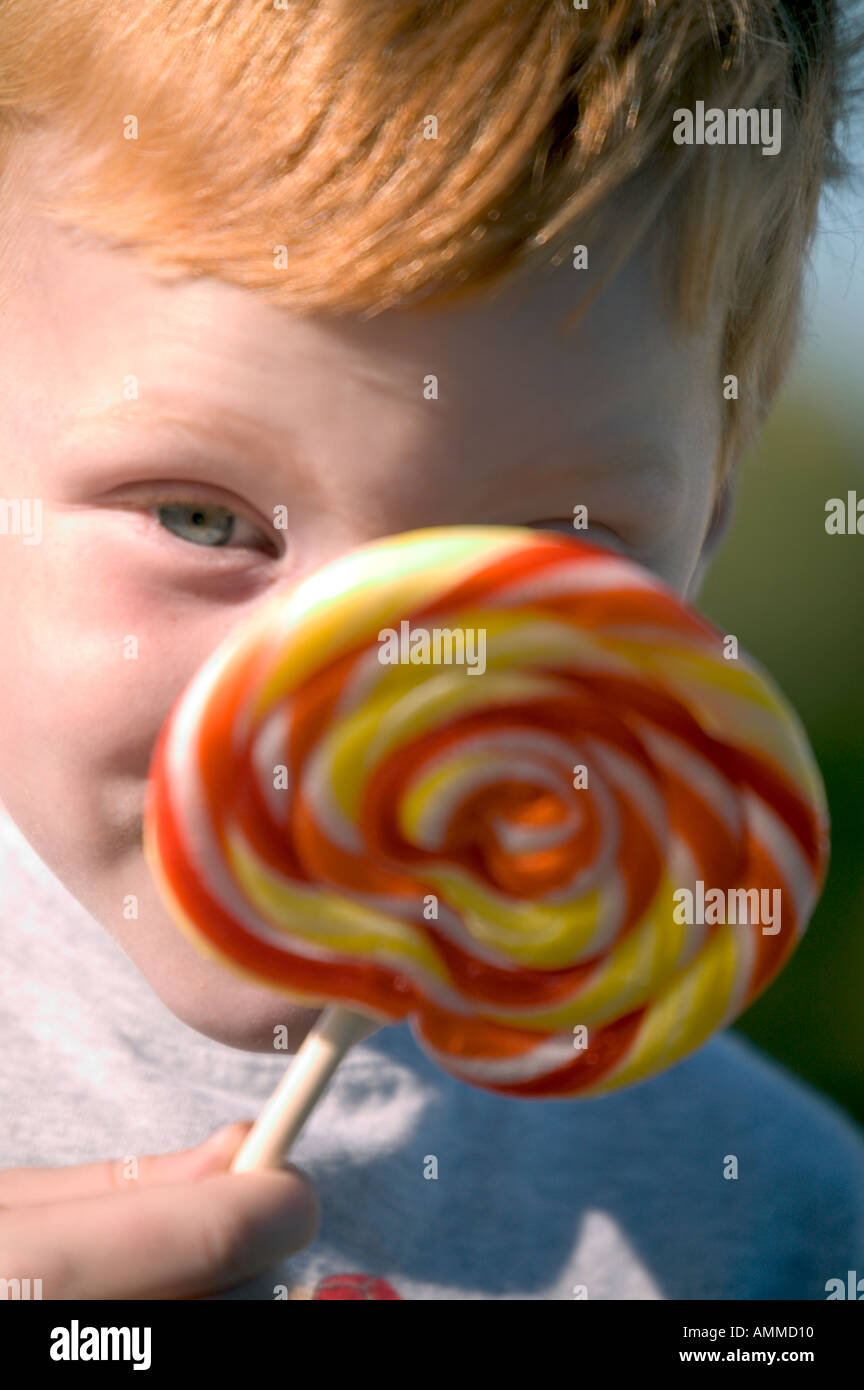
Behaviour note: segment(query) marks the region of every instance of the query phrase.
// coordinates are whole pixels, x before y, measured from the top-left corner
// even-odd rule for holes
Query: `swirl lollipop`
[[[744,659],[726,660],[722,636],[655,578],[628,560],[584,541],[523,528],[466,526],[423,530],[385,538],[329,563],[262,609],[208,660],[178,699],[154,751],[145,815],[145,847],[151,871],[176,922],[206,954],[306,1005],[328,1005],[236,1164],[277,1163],[346,1048],[376,1022],[409,1021],[418,1044],[443,1070],[470,1084],[517,1097],[592,1097],[649,1077],[680,1060],[740,1013],[779,971],[805,928],[822,882],[827,854],[827,818],[821,780],[797,718],[766,677]]]

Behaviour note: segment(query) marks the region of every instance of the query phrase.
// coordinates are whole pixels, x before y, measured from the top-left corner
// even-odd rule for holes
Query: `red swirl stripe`
[[[818,772],[797,718],[768,678],[746,659],[726,661],[720,634],[652,576],[619,556],[581,541],[524,529],[460,527],[416,532],[375,543],[322,568],[224,643],[183,692],[161,734],[152,763],[145,821],[147,859],[171,912],[196,943],[228,966],[308,1003],[342,1002],[390,1022],[409,1020],[420,1045],[440,1066],[468,1083],[523,1098],[592,1095],[648,1077],[691,1051],[744,1008],[778,972],[801,936],[822,882],[827,858],[827,813]],[[485,636],[485,668],[381,662],[379,632],[470,629]],[[675,902],[701,884],[731,901],[738,892],[783,905],[780,923],[675,920]],[[588,768],[588,787],[573,786],[577,766]]]

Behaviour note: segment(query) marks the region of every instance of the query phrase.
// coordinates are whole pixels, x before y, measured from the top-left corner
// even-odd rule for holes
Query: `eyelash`
[[[168,494],[154,496],[138,503],[138,507],[153,519],[161,531],[182,545],[204,551],[253,550],[273,556],[277,553],[277,548],[261,526],[251,520],[241,511],[203,496]],[[250,541],[237,543],[231,533],[223,544],[207,544],[182,537],[168,527],[159,512],[168,507],[203,511],[210,510],[223,513],[227,518],[232,518],[235,524],[245,525],[256,532],[260,540],[260,544],[254,544]]]
[[[278,549],[262,527],[253,522],[240,511],[200,495],[188,494],[175,496],[169,492],[138,502],[138,508],[153,519],[162,532],[181,545],[207,551],[251,550],[273,557],[278,554]],[[208,509],[220,512],[257,532],[261,544],[243,543],[232,543],[234,535],[230,535],[223,544],[210,545],[184,538],[166,526],[159,512],[166,507],[186,508],[191,511]],[[524,523],[528,528],[570,530],[570,518],[546,518]],[[616,533],[601,523],[595,523],[593,529],[603,531],[617,539]]]
[[[551,530],[556,528],[578,537],[582,532],[573,527],[572,518],[560,519],[554,518],[526,523],[530,528],[545,529]],[[618,541],[622,540],[613,529],[603,523],[591,522],[588,529],[594,532],[600,531]]]

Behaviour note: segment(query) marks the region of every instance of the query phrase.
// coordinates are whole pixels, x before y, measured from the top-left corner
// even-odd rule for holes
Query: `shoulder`
[[[722,1163],[722,1177],[711,1197],[708,1221],[720,1246],[743,1240],[747,1270],[730,1247],[729,1273],[733,1282],[727,1297],[825,1299],[827,1282],[854,1269],[864,1274],[864,1134],[841,1108],[737,1034],[728,1033],[716,1038],[685,1064],[666,1075],[662,1108],[686,1158],[686,1171],[678,1170],[691,1220],[699,1220],[693,1199],[709,1197],[700,1171],[706,1163],[715,1174]],[[744,1284],[754,1291],[734,1292]]]
[[[841,1107],[737,1034],[728,1033],[716,1039],[692,1060],[687,1089],[689,1094],[703,1086],[710,1087],[712,1099],[708,1106],[697,1105],[716,1129],[726,1127],[745,1138],[755,1165],[783,1179],[787,1202],[806,1210],[817,1226],[838,1228],[854,1220],[860,1242],[864,1243],[864,1133]]]
[[[433,1152],[447,1154],[472,1201],[481,1201],[491,1223],[511,1230],[515,1212],[554,1249],[564,1268],[573,1247],[586,1284],[611,1290],[605,1297],[626,1297],[626,1268],[641,1267],[662,1297],[685,1299],[824,1299],[826,1282],[855,1268],[864,1274],[864,1136],[844,1112],[737,1034],[725,1033],[709,1041],[698,1053],[654,1079],[590,1101],[522,1101],[480,1091],[443,1076],[415,1046],[407,1029],[392,1029],[372,1041],[418,1072],[424,1094],[437,1097],[424,1119]]]
[[[864,1181],[864,1133],[840,1106],[737,1033],[728,1032],[712,1040],[687,1063],[669,1073],[674,1105],[674,1078],[678,1075],[686,1103],[711,1116],[715,1125],[727,1125],[748,1136],[756,1152],[777,1155],[777,1144],[782,1142],[786,1150],[784,1161],[794,1168],[796,1157],[804,1158],[808,1166],[825,1178],[838,1167],[847,1169],[852,1176]]]

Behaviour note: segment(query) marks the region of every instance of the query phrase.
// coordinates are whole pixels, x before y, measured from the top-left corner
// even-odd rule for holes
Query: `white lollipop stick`
[[[368,1016],[340,1006],[329,1006],[324,1012],[305,1039],[277,1088],[267,1102],[231,1165],[231,1171],[258,1171],[281,1168],[284,1159],[342,1059],[351,1047],[376,1030],[381,1025]]]

